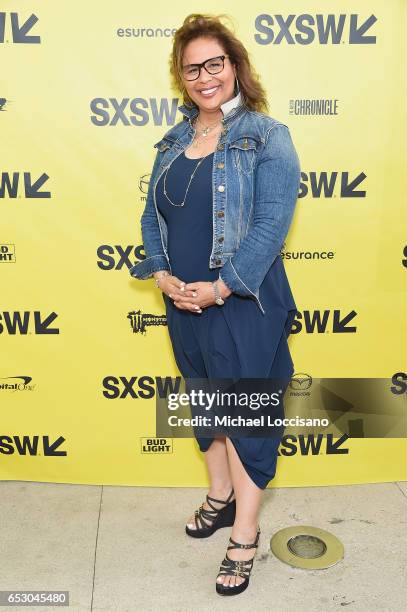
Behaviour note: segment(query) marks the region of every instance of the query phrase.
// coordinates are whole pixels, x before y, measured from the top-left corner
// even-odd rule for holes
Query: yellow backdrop
[[[295,216],[284,249],[286,268],[298,308],[296,328],[289,341],[296,372],[315,377],[405,377],[407,243],[405,231],[405,88],[404,76],[406,3],[402,0],[380,1],[289,3],[176,2],[169,5],[164,0],[138,5],[129,0],[104,5],[92,0],[75,7],[69,1],[35,3],[16,0],[2,3],[0,15],[0,144],[1,166],[0,201],[0,346],[0,479],[60,482],[171,486],[203,486],[207,481],[203,459],[193,439],[168,439],[153,453],[149,438],[155,437],[155,378],[179,375],[171,353],[161,296],[153,281],[132,280],[127,269],[143,256],[139,222],[155,152],[152,145],[182,116],[176,108],[182,102],[169,85],[168,62],[173,33],[189,12],[229,13],[269,93],[270,115],[288,124],[301,161],[302,181]],[[316,485],[407,480],[407,446],[404,439],[348,439],[346,454],[300,454],[282,454],[273,486]],[[350,332],[338,331],[333,321],[349,316]],[[309,324],[316,315],[326,322],[318,329]]]

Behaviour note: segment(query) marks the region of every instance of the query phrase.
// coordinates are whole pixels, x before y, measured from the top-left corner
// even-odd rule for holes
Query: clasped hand
[[[211,282],[205,281],[186,283],[175,276],[168,275],[160,279],[160,287],[164,293],[174,300],[174,305],[178,308],[201,314],[203,308],[216,304],[214,290]],[[217,283],[221,297],[225,300],[232,292],[221,279]]]

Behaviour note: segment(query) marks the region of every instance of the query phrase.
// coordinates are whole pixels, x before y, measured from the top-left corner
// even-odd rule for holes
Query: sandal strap
[[[230,559],[227,554],[223,560],[219,570],[218,575],[227,575],[240,576],[246,579],[249,578],[253,566],[254,558],[246,561],[242,560],[241,561],[235,560]]]
[[[195,526],[197,530],[203,530],[207,529],[211,527],[218,514],[224,508],[217,508],[212,504],[210,500],[219,503],[227,505],[234,493],[234,489],[232,488],[231,492],[226,500],[218,500],[206,494],[207,503],[213,509],[211,510],[205,509],[202,503],[199,509],[195,510]],[[199,520],[200,526],[198,523]]]
[[[258,527],[258,530],[256,534],[256,537],[254,542],[250,544],[244,544],[237,542],[230,537],[229,540],[232,544],[227,547],[227,550],[234,549],[246,549],[257,548],[258,546],[259,538],[260,534],[260,530]]]
[[[206,499],[209,506],[214,510],[219,511],[219,509],[215,508],[210,502],[209,500],[222,504],[226,505],[231,502],[231,497],[232,497],[234,493],[234,490],[233,487],[227,499],[225,500],[219,500],[209,496],[210,495],[206,495]]]
[[[207,510],[201,505],[198,510],[195,510],[195,524],[198,529],[206,529],[210,527],[213,521],[216,517],[217,513],[216,511]],[[201,525],[198,525],[198,520],[200,521]]]

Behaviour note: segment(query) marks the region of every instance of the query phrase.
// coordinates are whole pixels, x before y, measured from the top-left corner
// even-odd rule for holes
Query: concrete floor
[[[206,540],[193,540],[184,533],[184,524],[188,515],[203,501],[206,490],[192,489],[93,486],[12,481],[1,481],[0,486],[1,501],[0,530],[1,545],[0,590],[67,590],[70,594],[70,611],[121,612],[150,611],[199,612],[227,610],[250,612],[266,611],[289,612],[293,610],[312,612],[347,609],[351,611],[400,611],[407,607],[407,482],[349,486],[269,489],[265,491],[260,520],[262,534],[249,587],[242,595],[224,598],[215,593],[215,577],[225,552],[230,529],[222,529]],[[329,530],[344,542],[345,558],[331,569],[310,571],[292,568],[276,559],[269,551],[270,538],[276,530],[297,524],[307,524]],[[56,610],[62,608],[53,606],[29,609]],[[13,611],[21,608],[5,606],[0,609]]]

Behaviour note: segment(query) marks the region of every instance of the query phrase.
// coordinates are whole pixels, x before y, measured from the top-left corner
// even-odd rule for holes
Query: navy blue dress
[[[166,309],[167,323],[175,360],[182,376],[186,379],[197,378],[203,379],[278,378],[286,381],[284,392],[294,370],[287,340],[296,311],[296,307],[280,254],[273,263],[260,287],[259,295],[266,314],[263,315],[255,301],[251,298],[232,293],[222,306],[215,305],[204,308],[200,314],[177,308],[172,299],[163,293]],[[213,152],[204,158],[197,170],[191,183],[183,206],[173,206],[164,194],[164,174],[157,183],[157,205],[168,225],[168,252],[173,274],[185,282],[212,281],[217,279],[222,268],[209,269],[209,260],[212,247],[212,178]],[[235,437],[229,436],[247,473],[258,487],[264,489],[275,475],[280,437]],[[199,160],[186,157],[183,151],[170,166],[166,179],[166,190],[173,203],[180,205],[184,197],[189,179]],[[208,450],[213,438],[196,437],[201,452]]]

